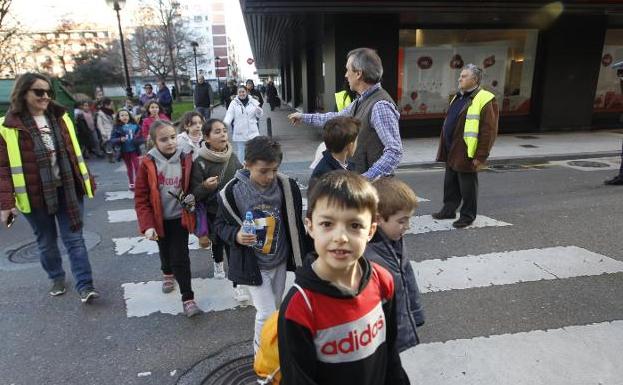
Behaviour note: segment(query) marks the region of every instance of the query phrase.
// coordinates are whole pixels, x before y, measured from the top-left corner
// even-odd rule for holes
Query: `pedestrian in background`
[[[140,146],[145,141],[141,135],[139,126],[135,122],[128,110],[122,109],[116,113],[115,124],[111,136],[111,145],[119,147],[120,158],[123,159],[126,169],[129,183],[128,186],[130,191],[134,191],[136,176],[138,172],[139,162],[139,157],[141,153]]]
[[[162,107],[162,111],[168,118],[170,120],[172,119],[173,105],[173,99],[171,93],[164,80],[159,81],[159,86],[157,94],[157,100],[161,107]]]
[[[262,116],[263,112],[259,105],[259,102],[254,98],[249,97],[245,86],[238,86],[238,95],[230,104],[225,116],[224,121],[227,126],[231,127],[235,125],[233,132],[233,141],[236,146],[236,152],[241,160],[245,158],[245,143],[252,138],[259,136],[258,120]]]
[[[11,102],[7,115],[2,118],[0,128],[0,223],[10,225],[13,218],[21,211],[35,234],[41,264],[52,284],[49,294],[54,297],[66,293],[65,272],[62,265],[62,258],[57,244],[59,232],[68,254],[75,287],[83,303],[88,303],[99,296],[93,285],[92,271],[83,235],[84,196],[93,197],[95,184],[84,161],[72,121],[63,107],[54,101],[51,82],[47,77],[36,73],[26,73],[17,78],[10,98]]]
[[[180,120],[179,125],[179,132],[177,140],[178,144],[182,151],[188,153],[192,153],[193,160],[197,159],[199,149],[200,149],[203,138],[202,131],[204,120],[203,116],[199,112],[193,111],[187,111]]]
[[[190,232],[194,231],[194,198],[190,191],[190,176],[192,165],[191,155],[182,152],[177,146],[177,132],[171,123],[159,120],[151,125],[149,134],[154,146],[141,161],[135,187],[135,207],[140,231],[146,239],[156,241],[158,245],[163,277],[162,290],[164,294],[173,292],[177,280],[181,294],[184,314],[189,318],[202,313],[195,301],[191,283],[191,274],[188,241]]]
[[[153,122],[157,120],[162,120],[169,121],[169,118],[163,112],[161,107],[158,102],[154,101],[150,101],[146,106],[146,117],[142,119],[141,130],[141,134],[146,141],[149,137],[150,127]]]
[[[259,106],[263,108],[264,101],[262,95],[255,87],[253,80],[250,79],[246,81],[246,86],[248,94],[254,98],[259,101]]]
[[[347,55],[346,70],[345,77],[348,82],[350,90],[354,91],[360,96],[340,112],[332,112],[321,114],[310,114],[292,113],[288,117],[293,125],[301,122],[315,126],[322,126],[329,120],[338,116],[352,116],[359,119],[362,124],[358,139],[357,149],[352,159],[355,171],[372,180],[393,174],[401,159],[403,150],[398,121],[400,116],[397,108],[391,96],[382,88],[381,83],[383,72],[382,62],[376,51],[369,48],[360,48],[350,51]]]
[[[211,113],[211,96],[212,90],[210,84],[206,82],[203,74],[198,76],[197,84],[195,85],[194,96],[194,100],[195,110],[201,114],[204,118],[206,120],[210,119]]]
[[[230,104],[232,100],[236,97],[237,93],[236,81],[232,79],[230,79],[227,83],[227,85],[222,89],[221,94],[222,103],[223,103],[226,109],[228,109]]]
[[[100,133],[102,140],[101,146],[107,157],[110,163],[114,163],[113,150],[110,140],[114,124],[114,106],[112,100],[109,98],[105,97],[101,100],[101,104],[96,114],[96,125]]]
[[[619,173],[618,175],[612,178],[605,181],[604,180],[604,184],[609,185],[623,185],[623,143],[622,145],[621,160],[621,164],[620,168]]]
[[[275,86],[274,87],[274,83],[272,80],[268,82],[266,89],[266,93],[268,101],[271,107],[271,111],[274,111],[275,108],[280,107],[281,103],[280,98],[279,100],[278,92]]]
[[[143,86],[144,92],[139,98],[139,104],[145,111],[146,113],[147,109],[147,104],[152,101],[158,101],[158,97],[156,93],[153,92],[153,88],[151,84],[147,83]]]
[[[90,155],[95,155],[99,158],[105,157],[102,151],[99,137],[96,126],[96,121],[93,114],[90,101],[84,101],[81,106],[81,113],[76,118],[76,124],[80,138],[80,141],[83,146],[85,152],[84,156],[88,159]]]
[[[461,204],[460,217],[452,224],[456,228],[463,228],[470,225],[476,219],[477,211],[478,181],[477,172],[481,170],[484,166],[497,135],[498,129],[499,110],[494,94],[483,89],[480,85],[483,74],[483,70],[472,64],[468,64],[463,69],[458,80],[459,84],[459,90],[450,103],[442,129],[437,157],[437,161],[446,163],[444,185],[443,208],[431,216],[435,219],[456,219],[456,211]]]

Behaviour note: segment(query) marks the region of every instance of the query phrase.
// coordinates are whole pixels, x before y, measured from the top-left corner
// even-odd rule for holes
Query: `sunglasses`
[[[29,90],[34,92],[33,93],[38,97],[43,97],[45,93],[48,97],[52,98],[54,94],[52,90],[48,89],[41,89],[33,88]]]

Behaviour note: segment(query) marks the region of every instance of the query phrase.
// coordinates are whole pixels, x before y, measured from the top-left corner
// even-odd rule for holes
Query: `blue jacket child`
[[[133,152],[139,155],[141,154],[140,145],[145,141],[140,134],[140,127],[134,123],[128,123],[121,125],[115,125],[111,134],[111,143],[119,148],[120,152],[118,158],[120,159],[122,153],[131,153]],[[125,141],[120,140],[125,137]]]

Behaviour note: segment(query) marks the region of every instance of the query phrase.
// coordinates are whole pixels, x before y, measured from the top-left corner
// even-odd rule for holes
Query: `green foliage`
[[[118,44],[110,47],[87,51],[82,52],[78,55],[74,57],[75,63],[73,72],[67,73],[64,79],[71,84],[74,92],[84,93],[94,97],[94,91],[97,86],[101,86],[109,84],[122,84],[124,80],[121,56]]]

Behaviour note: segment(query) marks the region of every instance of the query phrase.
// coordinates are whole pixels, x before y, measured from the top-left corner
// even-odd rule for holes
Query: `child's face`
[[[119,113],[119,121],[120,121],[125,124],[129,123],[130,117],[127,111],[122,111],[120,112]]]
[[[378,225],[388,237],[390,239],[394,241],[400,240],[404,234],[410,227],[410,218],[414,215],[414,211],[405,210],[401,210],[396,213],[388,217],[387,221],[379,215],[378,221]]]
[[[86,112],[89,112],[90,111],[90,107],[89,103],[83,103],[81,107],[82,110]]]
[[[376,223],[372,221],[372,213],[368,210],[361,210],[340,207],[334,204],[328,205],[328,198],[322,198],[316,202],[311,219],[307,218],[305,220],[309,235],[314,239],[314,247],[319,257],[316,262],[323,271],[329,272],[334,276],[348,273],[356,264],[358,260],[363,254],[366,246],[376,230]]]
[[[164,155],[171,155],[175,153],[177,149],[177,140],[176,142],[177,135],[175,129],[171,126],[164,126],[156,131],[156,141],[155,139],[157,149]]]
[[[214,122],[212,128],[208,136],[204,136],[204,140],[207,142],[211,149],[215,151],[220,152],[225,150],[228,143],[228,133],[227,129],[223,123],[219,122]]]
[[[189,136],[194,137],[200,137],[201,135],[201,129],[203,122],[203,120],[198,116],[194,116],[192,117],[190,125],[186,127]]]
[[[149,107],[149,112],[151,116],[157,116],[159,113],[159,106],[156,104],[151,104]]]
[[[268,162],[261,160],[259,160],[250,164],[245,164],[245,168],[247,168],[250,172],[250,180],[254,183],[262,188],[266,188],[270,186],[273,182],[278,172],[279,164],[278,162]]]

